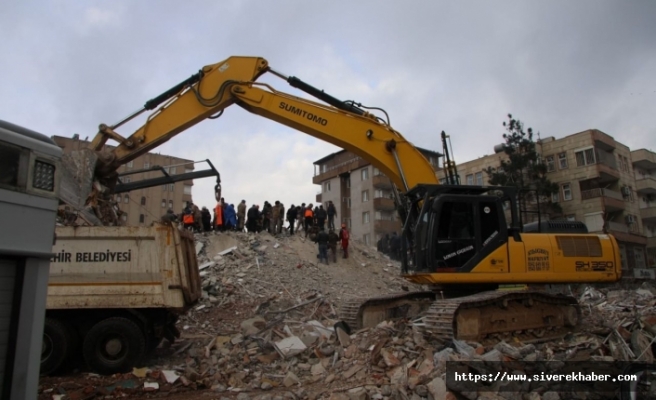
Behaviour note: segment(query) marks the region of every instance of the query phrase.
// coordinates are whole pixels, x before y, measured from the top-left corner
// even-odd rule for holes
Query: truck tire
[[[40,374],[45,375],[49,375],[56,372],[65,364],[69,357],[73,346],[71,333],[68,327],[62,322],[56,319],[50,318],[46,318],[44,324],[44,329],[41,353]]]
[[[128,372],[144,357],[146,350],[146,341],[144,333],[137,324],[128,318],[118,317],[111,317],[96,323],[85,335],[83,346],[83,355],[86,363],[95,372],[106,375]]]

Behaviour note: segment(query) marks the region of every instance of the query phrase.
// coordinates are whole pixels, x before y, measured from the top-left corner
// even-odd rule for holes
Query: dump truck
[[[55,228],[56,238],[50,270],[41,362],[41,374],[51,374],[68,365],[80,355],[91,370],[103,374],[110,374],[129,371],[140,364],[151,351],[165,338],[172,342],[181,335],[175,324],[179,315],[194,305],[201,296],[201,287],[193,233],[181,229],[174,223],[153,223],[152,226],[119,227],[113,226],[59,226]]]

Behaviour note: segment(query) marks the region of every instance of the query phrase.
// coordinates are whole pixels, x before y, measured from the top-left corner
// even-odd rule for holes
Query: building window
[[[190,185],[184,185],[184,191],[183,193],[187,195],[191,195],[192,193],[192,186]]]
[[[146,204],[146,197],[142,196],[141,199],[141,203],[139,203],[143,206],[147,205]]]
[[[131,181],[131,177],[127,176],[122,178],[121,179],[122,183],[130,183]]]
[[[559,167],[562,171],[562,169],[566,169],[568,168],[568,164],[566,152],[562,152],[564,153],[559,153],[558,157],[559,161]]]
[[[140,223],[144,223],[145,221],[145,216],[144,214],[140,214],[139,221]]]
[[[126,164],[127,168],[131,168],[129,169],[133,168],[134,162],[132,161],[130,161]]]
[[[175,167],[171,167],[170,169],[170,173],[171,175],[176,174],[177,170],[177,168]]]
[[[121,220],[125,222],[127,221],[127,217],[128,217],[127,213],[124,213],[121,218]]]
[[[595,163],[595,159],[594,148],[590,148],[588,149],[579,151],[575,153],[577,162],[577,166],[581,166],[590,165]]]
[[[148,162],[144,162],[144,169],[146,169],[150,168],[150,163]]]
[[[376,189],[375,192],[375,198],[385,198],[386,196],[385,192],[384,191],[380,189]]]
[[[556,170],[554,156],[547,156],[545,159],[546,166],[547,168],[547,172],[552,172]]]
[[[170,209],[174,209],[173,205],[174,205],[172,200],[169,200],[169,207]]]
[[[370,234],[364,234],[363,237],[363,241],[365,245],[369,245],[370,243]]]
[[[174,192],[175,186],[175,184],[169,184],[168,186],[170,187],[168,188],[170,192]]]
[[[563,201],[568,201],[572,200],[572,195],[571,186],[568,182],[567,184],[563,184],[561,187],[562,191],[562,195]]]
[[[124,203],[129,203],[129,195],[125,194],[124,197]]]
[[[343,218],[343,223],[345,223],[348,229],[351,229],[352,223],[351,224],[351,219],[349,218],[345,218],[344,220]]]
[[[475,176],[476,176],[476,185],[481,186],[483,185],[483,173],[481,172],[477,172]]]
[[[327,169],[327,164],[323,164],[321,167],[321,171],[322,173],[326,173],[328,168]]]
[[[368,180],[369,175],[368,174],[368,170],[369,169],[365,168],[361,170],[361,180],[363,181]]]
[[[162,208],[166,207],[166,200],[164,199],[162,199],[161,206]]]
[[[624,172],[630,173],[630,164],[628,158],[624,156],[622,156],[623,160],[624,168]]]
[[[331,189],[330,181],[326,182],[324,182],[323,186],[323,191],[326,192],[330,191]]]
[[[363,224],[367,224],[371,221],[370,220],[369,212],[363,212],[362,217],[362,222]]]
[[[551,196],[552,197],[551,200],[554,204],[555,203],[559,202],[559,193],[557,192],[553,192]]]
[[[362,191],[362,202],[367,202],[369,201],[369,197],[368,190],[364,190],[366,191]]]
[[[467,185],[474,185],[474,178],[473,174],[470,174],[466,176],[466,179]]]
[[[346,182],[346,188],[350,188],[351,186],[351,184],[350,177],[346,177],[348,178],[345,178]]]
[[[381,175],[380,171],[377,167],[373,167],[373,175],[376,176]]]
[[[162,191],[167,191],[168,185],[164,184],[166,185],[163,185],[162,189],[164,190]]]

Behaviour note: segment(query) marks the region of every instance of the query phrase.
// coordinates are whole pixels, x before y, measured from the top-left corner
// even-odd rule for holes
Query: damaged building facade
[[[578,220],[586,224],[590,232],[597,233],[605,232],[614,235],[618,239],[625,276],[646,279],[656,279],[656,153],[645,149],[633,150],[596,128],[559,138],[549,137],[536,141],[538,151],[547,168],[547,178],[559,186],[559,192],[553,194],[551,201],[561,206],[563,213],[548,215],[550,219]],[[502,151],[457,165],[462,184],[477,185],[488,185],[488,176],[484,170],[490,167],[497,168],[505,155]]]
[[[368,245],[375,245],[379,239],[393,232],[401,233],[401,222],[396,211],[392,193],[392,181],[364,159],[349,151],[343,150],[327,156],[314,162],[314,170],[313,183],[321,186],[321,190],[316,197],[316,204],[323,204],[325,209],[329,201],[333,202],[337,210],[337,221],[345,223],[351,232],[353,238],[357,239]],[[418,148],[437,172],[439,169],[439,159],[442,155],[437,152]]]

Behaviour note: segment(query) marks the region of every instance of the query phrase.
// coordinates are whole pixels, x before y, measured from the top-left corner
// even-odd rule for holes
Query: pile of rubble
[[[604,398],[603,393],[555,392],[548,383],[535,382],[531,385],[504,391],[497,387],[477,390],[449,381],[445,373],[447,361],[492,363],[518,361],[542,362],[638,360],[653,362],[654,330],[656,326],[656,290],[647,284],[637,290],[622,291],[584,287],[579,295],[585,321],[583,330],[556,341],[528,344],[516,340],[485,346],[479,343],[454,340],[447,344],[431,341],[413,321],[386,321],[373,328],[352,332],[341,322],[336,311],[340,302],[354,296],[369,296],[422,288],[407,283],[398,276],[398,264],[360,244],[354,243],[350,258],[326,265],[317,263],[316,245],[298,236],[294,237],[227,233],[197,237],[204,299],[178,321],[183,338],[172,345],[164,341],[147,366],[127,374],[105,377],[82,373],[75,377],[43,378],[40,388],[40,399],[79,399],[133,397],[190,396],[178,398],[198,398],[201,390],[217,398],[260,399],[310,399],[325,398],[350,400],[383,399],[423,400],[460,399],[554,400],[572,398]],[[649,389],[656,395],[656,383]]]

